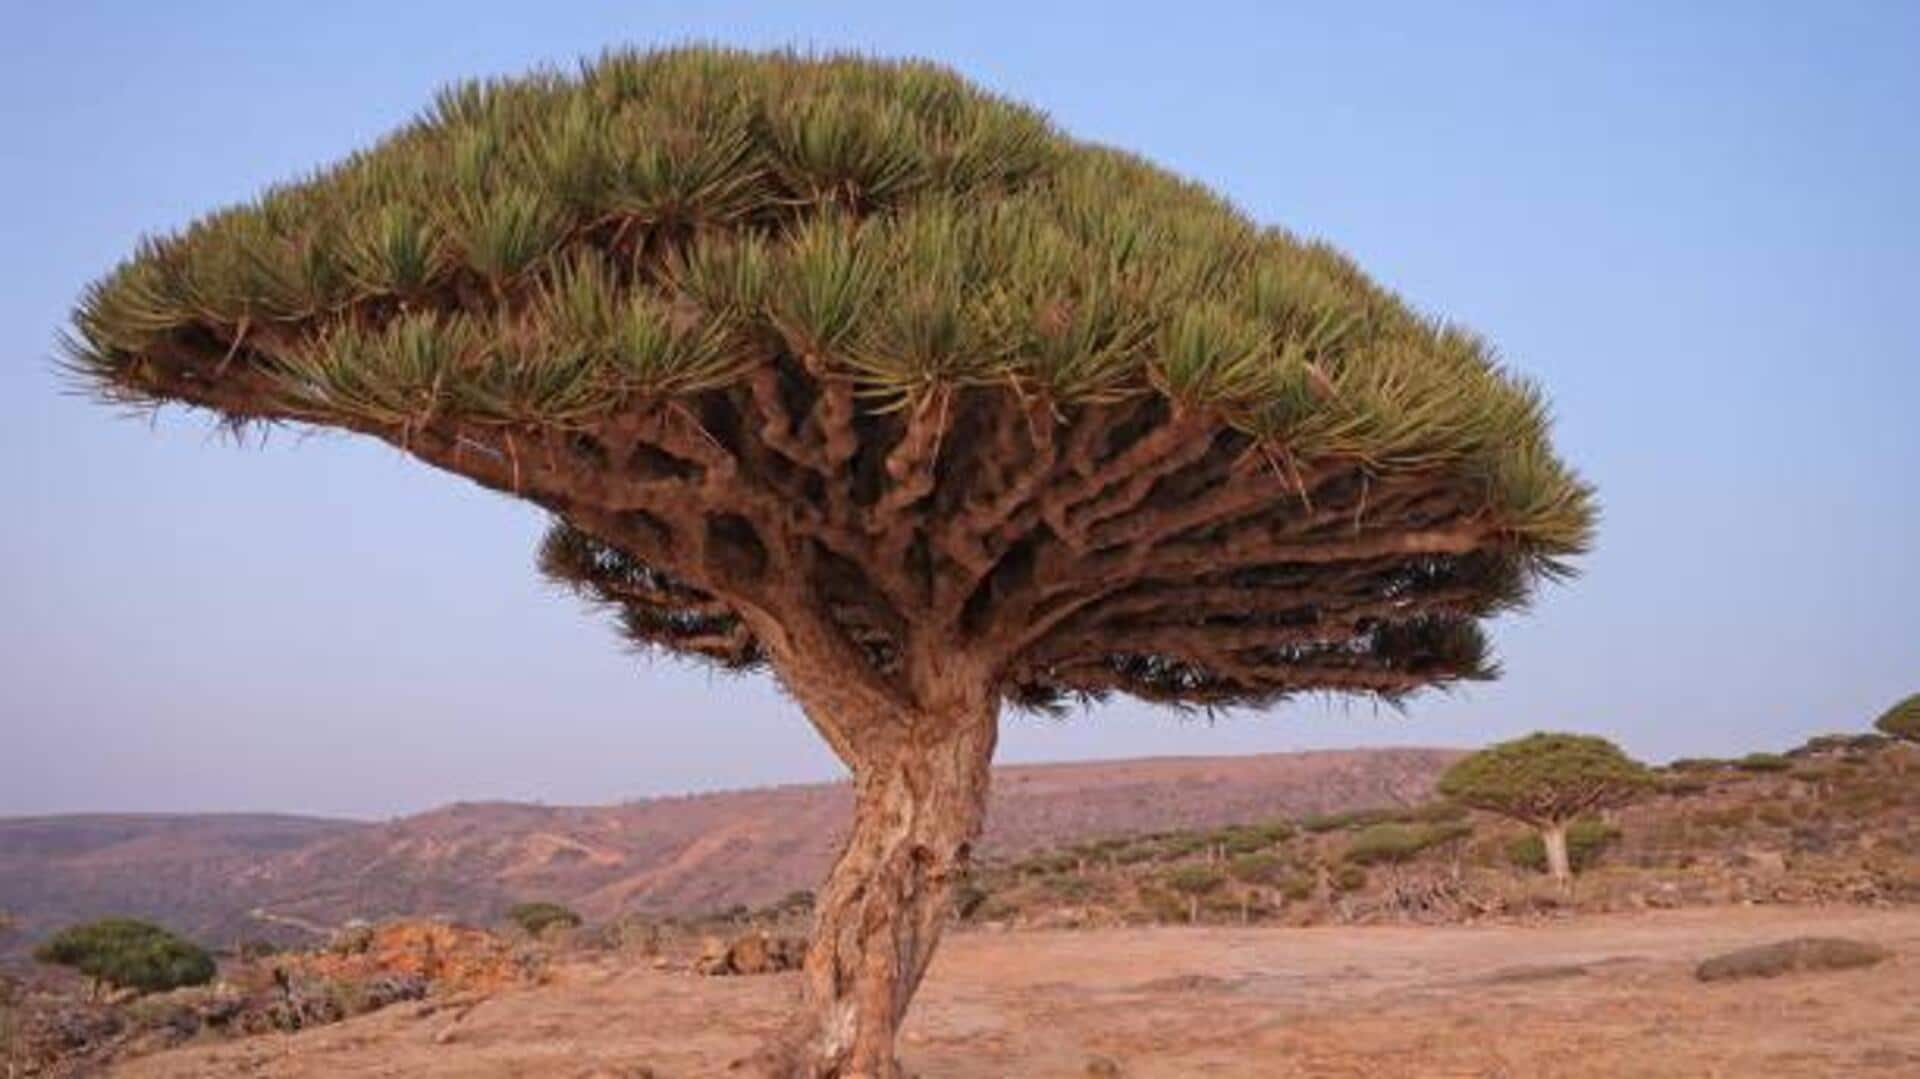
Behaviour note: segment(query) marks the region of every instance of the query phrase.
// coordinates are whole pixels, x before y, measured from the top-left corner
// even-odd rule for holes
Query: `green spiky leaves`
[[[450,412],[488,422],[572,426],[641,398],[703,393],[788,356],[816,377],[856,381],[862,408],[888,413],[955,388],[997,386],[1061,409],[1157,393],[1256,440],[1274,460],[1351,460],[1374,474],[1448,472],[1478,481],[1492,513],[1551,571],[1585,548],[1593,517],[1590,491],[1551,452],[1546,409],[1532,387],[1505,374],[1479,339],[1415,314],[1330,248],[1257,226],[1212,193],[1127,154],[1071,141],[1035,112],[991,95],[934,65],[693,48],[607,55],[576,73],[467,84],[443,92],[421,119],[328,170],[148,244],[87,294],[75,315],[68,365],[84,382],[117,401],[159,403],[220,378],[262,380],[301,420],[402,426]]]

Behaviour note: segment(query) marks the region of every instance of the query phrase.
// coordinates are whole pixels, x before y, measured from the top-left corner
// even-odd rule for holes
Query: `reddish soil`
[[[1595,1079],[1603,1076],[1920,1076],[1920,911],[1747,907],[1596,917],[1530,927],[1132,930],[954,934],[936,962],[902,1042],[910,1071],[930,1079],[1119,1075],[1131,1077],[1486,1077]],[[550,985],[499,994],[465,1010],[402,1005],[333,1027],[146,1057],[114,1072],[126,1079],[185,1079],[211,1076],[336,1077],[668,1077],[717,1075],[777,1024],[797,988],[793,976],[709,978],[608,961],[562,965]],[[1885,944],[1895,958],[1870,969],[1704,985],[1691,976],[1697,961],[1729,949],[1804,935],[1845,936]],[[1089,1070],[1099,1056],[1119,1071]]]

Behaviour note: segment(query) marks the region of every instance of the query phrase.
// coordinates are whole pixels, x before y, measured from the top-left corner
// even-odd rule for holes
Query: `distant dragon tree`
[[[1216,196],[1126,154],[1074,141],[1031,112],[928,64],[691,49],[608,55],[578,71],[450,88],[420,119],[332,168],[151,242],[88,292],[76,313],[66,363],[87,386],[114,403],[200,405],[235,425],[282,422],[352,430],[552,513],[542,568],[613,611],[632,640],[736,670],[770,670],[853,774],[853,831],[818,899],[802,1017],[764,1064],[784,1075],[894,1077],[893,1037],[929,961],[981,824],[1001,707],[1048,709],[1120,694],[1178,706],[1260,706],[1319,690],[1397,700],[1421,688],[1492,675],[1481,619],[1518,606],[1589,542],[1591,492],[1551,451],[1544,401],[1471,334],[1413,312],[1333,250],[1251,222]]]

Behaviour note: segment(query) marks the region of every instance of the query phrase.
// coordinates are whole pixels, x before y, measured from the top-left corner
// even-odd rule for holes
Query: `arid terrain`
[[[1135,1077],[1571,1077],[1920,1075],[1920,911],[1744,907],[1592,917],[1540,926],[1284,929],[1130,929],[1072,932],[956,932],[938,959],[903,1038],[903,1059],[914,1073],[945,1079],[1111,1075]],[[201,1079],[208,1076],[338,1077],[670,1077],[720,1075],[777,1022],[795,991],[794,975],[716,979],[607,960],[561,965],[548,985],[494,996],[469,1009],[404,1005],[317,1030],[172,1051],[132,1062],[111,1073],[129,1079]],[[1890,948],[1895,957],[1873,968],[1708,984],[1693,978],[1698,961],[1733,948],[1808,934],[1857,938]]]
[[[1254,785],[1263,771],[1327,763],[1311,757],[1009,769],[998,843],[954,895],[955,925],[902,1041],[907,1062],[923,1076],[1651,1076],[1920,1074],[1920,751],[1875,735],[1821,736],[1785,753],[1678,762],[1655,771],[1644,799],[1576,832],[1577,876],[1569,892],[1548,881],[1524,827],[1421,794],[1411,766],[1366,770],[1367,755],[1340,756],[1319,805],[1392,776],[1388,796],[1372,808],[1274,815]],[[554,896],[541,882],[577,885],[607,873],[618,887],[572,892],[585,908],[551,931],[513,916],[459,927],[423,908],[379,925],[347,925],[293,950],[225,949],[216,983],[138,998],[99,998],[73,973],[18,964],[0,982],[0,1058],[24,1075],[71,1079],[114,1067],[127,1076],[691,1076],[723,1074],[788,1012],[813,895],[799,888],[757,907],[709,908],[698,917],[649,913],[637,882],[676,881],[673,870],[635,870],[612,839],[598,840],[607,860],[546,857],[551,876],[515,874],[510,854],[562,850],[617,811],[463,806],[392,825],[359,827],[266,854],[234,879],[254,880],[260,867],[304,866],[315,895],[403,902],[409,875],[429,866],[493,895]],[[743,836],[794,835],[808,791],[788,789],[689,799],[707,812],[669,867],[766,879]],[[1842,939],[1813,947],[1878,965],[1703,984],[1695,967],[1730,950],[1805,937]],[[269,849],[291,824],[254,822]],[[1117,818],[1161,827],[1117,834],[1104,824]],[[125,838],[103,848],[167,849]]]
[[[845,784],[818,784],[660,798],[602,807],[552,807],[505,803],[464,803],[382,823],[257,816],[82,816],[0,819],[0,909],[16,914],[28,936],[86,917],[120,913],[148,917],[213,943],[261,937],[312,942],[296,925],[335,926],[351,918],[435,914],[476,922],[492,920],[516,900],[535,897],[564,901],[594,920],[625,913],[686,914],[768,903],[820,880],[851,816]],[[1460,754],[1442,749],[1383,749],[1208,758],[1190,757],[997,768],[984,853],[1002,857],[1106,834],[1209,827],[1240,821],[1418,802],[1429,795],[1438,773]]]

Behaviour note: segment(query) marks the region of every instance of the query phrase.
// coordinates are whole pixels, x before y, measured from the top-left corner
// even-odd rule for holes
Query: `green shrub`
[[[1041,876],[1078,870],[1080,859],[1071,853],[1051,853],[1031,855],[1015,865],[1013,870],[1023,875],[1037,875]]]
[[[1882,735],[1911,742],[1920,742],[1920,694],[1914,694],[1894,704],[1876,720],[1875,727]]]
[[[1471,832],[1470,826],[1460,823],[1428,824],[1386,823],[1372,825],[1354,836],[1343,855],[1345,861],[1358,865],[1396,864],[1407,861],[1439,844],[1462,838]]]
[[[1724,770],[1730,766],[1729,761],[1713,758],[1680,758],[1670,762],[1665,766],[1669,771],[1677,773],[1693,773]]]
[[[1580,872],[1596,864],[1606,850],[1621,838],[1621,831],[1612,824],[1596,819],[1582,819],[1570,823],[1567,834],[1568,860],[1573,871]],[[1512,841],[1507,848],[1507,857],[1514,866],[1536,872],[1544,872],[1548,869],[1544,843],[1539,834],[1530,833]]]
[[[1317,883],[1312,877],[1304,874],[1288,876],[1280,885],[1281,894],[1289,901],[1300,902],[1311,899],[1317,889]]]
[[[1265,837],[1270,844],[1277,844],[1285,842],[1293,838],[1296,833],[1294,826],[1286,821],[1273,821],[1262,824],[1251,826],[1253,830]]]
[[[1753,773],[1774,773],[1787,771],[1793,763],[1786,757],[1776,753],[1757,752],[1749,754],[1735,762],[1735,767],[1742,771]]]
[[[1320,834],[1343,830],[1351,830],[1386,820],[1385,811],[1374,809],[1345,811],[1336,813],[1311,815],[1301,820],[1300,827],[1309,833]]]
[[[1179,833],[1167,837],[1160,842],[1160,857],[1165,860],[1173,860],[1204,851],[1208,846],[1207,840],[1201,836],[1185,833]]]
[[[1076,902],[1083,902],[1093,896],[1097,890],[1095,882],[1079,875],[1053,875],[1043,879],[1041,886],[1049,893],[1058,898]]]
[[[1358,864],[1345,864],[1332,873],[1332,884],[1337,891],[1345,893],[1360,890],[1366,886],[1368,879],[1367,871]]]
[[[1146,843],[1138,845],[1127,847],[1118,851],[1114,856],[1114,861],[1121,865],[1132,865],[1158,858],[1161,852],[1157,844]]]
[[[1408,823],[1442,824],[1452,822],[1464,821],[1469,815],[1468,807],[1459,803],[1443,800],[1437,800],[1414,806],[1399,813],[1395,819]]]
[[[1230,861],[1228,871],[1236,879],[1245,883],[1258,884],[1271,883],[1279,879],[1284,867],[1283,859],[1271,853],[1260,852],[1237,856]]]
[[[1213,841],[1228,855],[1249,854],[1266,849],[1272,842],[1263,832],[1250,828],[1237,826],[1214,832]]]
[[[1221,886],[1225,881],[1225,874],[1218,868],[1210,865],[1193,864],[1176,867],[1164,873],[1161,878],[1167,886],[1181,893],[1192,896],[1203,895]]]
[[[144,993],[161,992],[181,987],[207,984],[216,974],[216,966],[208,952],[154,924],[130,918],[109,918],[64,929],[34,950],[35,958],[45,963],[69,967],[99,982]]]
[[[582,918],[570,909],[559,904],[545,901],[530,901],[516,904],[509,908],[506,916],[509,921],[530,935],[539,936],[553,927],[574,928],[582,924]]]

